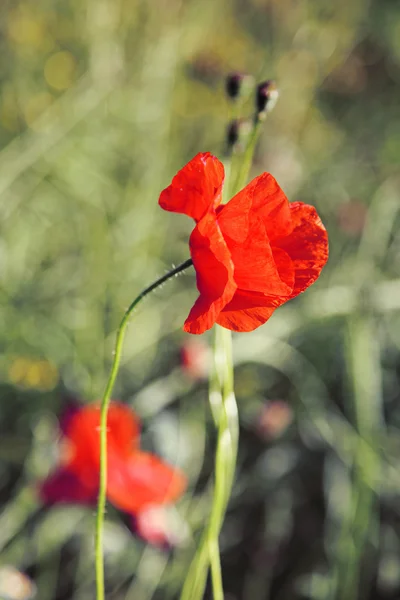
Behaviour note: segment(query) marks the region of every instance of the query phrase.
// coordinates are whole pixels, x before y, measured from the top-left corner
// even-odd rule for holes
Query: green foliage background
[[[253,166],[254,176],[267,169],[276,177],[290,199],[315,204],[330,234],[331,257],[319,281],[305,295],[283,307],[259,331],[235,336],[236,385],[241,421],[238,475],[221,542],[226,597],[232,600],[398,598],[400,593],[399,445],[400,247],[399,225],[400,91],[400,4],[394,0],[358,0],[329,3],[312,0],[69,0],[16,0],[2,3],[0,25],[0,361],[1,392],[0,409],[0,564],[16,566],[34,578],[40,600],[93,599],[93,513],[74,506],[41,511],[35,485],[53,467],[56,456],[57,418],[69,394],[88,402],[101,397],[109,367],[116,328],[125,308],[139,291],[163,272],[188,257],[189,220],[160,211],[157,197],[179,168],[198,152],[207,150],[222,157],[229,107],[224,94],[224,75],[233,70],[250,72],[258,79],[275,78],[281,98],[266,123]],[[194,273],[186,274],[150,296],[128,331],[116,396],[131,404],[143,419],[143,443],[186,470],[191,488],[176,510],[185,541],[172,555],[147,546],[131,535],[121,517],[109,509],[107,528],[107,573],[110,599],[176,598],[202,526],[207,519],[214,444],[205,382],[192,380],[180,369],[180,347],[189,340],[180,328],[196,296]],[[273,433],[263,430],[261,417],[276,398],[284,402],[294,421]]]

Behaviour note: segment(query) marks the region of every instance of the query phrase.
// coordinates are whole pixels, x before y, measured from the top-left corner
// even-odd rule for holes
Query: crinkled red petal
[[[215,208],[221,202],[221,194],[224,177],[224,168],[222,163],[208,152],[198,154],[181,169],[173,179],[171,185],[162,191],[159,200],[159,205],[165,210],[185,214],[199,221],[210,208]]]
[[[283,250],[279,248],[272,246],[271,249],[274,261],[281,280],[287,287],[287,290],[290,290],[288,295],[284,293],[280,295],[282,298],[286,295],[291,296],[293,290],[295,279],[295,270],[293,262],[289,255]]]
[[[276,296],[267,296],[263,294],[255,292],[247,292],[242,290],[238,290],[231,301],[221,312],[217,320],[218,324],[233,331],[240,332],[250,332],[266,322],[270,317],[276,308],[288,300],[287,296],[280,297]]]
[[[142,452],[134,452],[129,459],[123,461],[116,457],[110,456],[109,461],[107,496],[114,505],[127,512],[135,513],[147,506],[154,504],[164,504],[176,501],[183,493],[187,484],[186,478],[181,471],[170,466],[153,454]]]
[[[234,269],[229,250],[218,226],[214,212],[209,212],[197,225],[190,236],[190,250],[196,273],[197,285],[200,295],[185,321],[184,330],[191,333],[200,334],[212,327],[222,309],[231,299],[236,289],[233,273]]]
[[[263,221],[269,241],[272,243],[275,239],[289,234],[293,230],[289,201],[271,173],[264,173],[255,178],[228,203],[227,207],[233,202],[238,206],[246,204],[246,198],[251,198],[251,212],[259,217]]]
[[[247,188],[233,197],[227,204],[218,206],[216,210],[217,220],[219,226],[222,232],[224,237],[228,237],[232,242],[240,244],[244,242],[249,235],[250,219],[250,214],[252,206],[252,194],[246,192]]]
[[[328,237],[327,232],[320,219],[314,207],[300,202],[290,204],[293,226],[293,230],[291,234],[275,241],[274,245],[285,251],[291,257],[295,270],[295,280],[294,287],[291,298],[296,296],[312,284],[318,277],[328,258]]]
[[[281,278],[270,244],[263,221],[251,209],[251,195],[240,194],[236,196],[218,212],[218,223],[229,250],[234,267],[234,279],[238,289],[260,292],[271,295],[289,295],[292,291],[294,279],[294,271],[293,267],[291,278],[287,272],[290,267],[290,258],[285,265],[285,280]]]

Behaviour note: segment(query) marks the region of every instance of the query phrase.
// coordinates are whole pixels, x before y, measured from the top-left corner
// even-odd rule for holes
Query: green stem
[[[105,600],[104,573],[103,538],[104,515],[106,503],[107,473],[107,421],[108,409],[113,388],[119,369],[124,338],[126,332],[126,328],[132,313],[139,303],[150,293],[171,278],[188,268],[193,264],[191,259],[188,259],[158,279],[139,294],[127,309],[122,319],[118,329],[116,338],[114,356],[108,381],[102,399],[100,417],[100,467],[99,488],[96,523],[95,557],[97,600]]]
[[[354,450],[353,477],[350,505],[347,510],[337,548],[336,582],[335,599],[340,600],[352,600],[360,596],[360,570],[366,543],[373,529],[375,497],[378,486],[380,465],[380,445],[379,440],[383,427],[380,354],[378,338],[373,315],[367,313],[351,317],[349,321],[349,354],[353,387],[354,409],[354,418],[359,437]],[[365,442],[374,452],[365,453]]]
[[[232,332],[217,326],[215,330],[214,369],[210,382],[209,397],[210,407],[218,434],[215,462],[215,487],[209,522],[203,534],[199,546],[190,566],[182,591],[180,600],[200,600],[203,596],[209,567],[211,567],[211,578],[214,600],[223,599],[223,592],[219,548],[219,536],[233,484],[236,464],[239,428],[237,407],[234,392],[234,384],[232,350]],[[224,203],[241,189],[247,182],[256,145],[261,129],[261,124],[257,119],[243,155],[239,157],[232,156],[233,164],[229,161],[224,189],[228,190],[228,199],[224,193]],[[236,166],[236,159],[240,157],[241,163]],[[238,173],[233,178],[233,172]]]
[[[215,334],[214,364],[209,393],[211,409],[218,432],[218,437],[215,462],[215,483],[212,507],[208,524],[204,532],[197,552],[193,560],[181,594],[181,600],[201,600],[204,594],[208,569],[211,565],[211,577],[214,600],[223,600],[223,591],[218,540],[223,521],[233,484],[236,461],[238,440],[238,413],[233,388],[232,336],[230,331],[216,325]]]
[[[233,485],[236,463],[239,431],[238,414],[234,390],[234,382],[231,331],[215,325],[214,371],[210,380],[209,399],[210,407],[218,434],[215,462],[215,487],[209,522],[202,536],[199,546],[190,566],[182,591],[180,600],[201,600],[203,596],[209,567],[211,567],[211,578],[214,600],[224,600],[219,549],[219,536]],[[257,117],[254,122],[254,127],[243,154],[239,156],[232,156],[226,165],[226,176],[224,190],[228,190],[228,194],[224,194],[223,199],[224,203],[241,190],[247,182],[262,123]],[[236,160],[241,160],[240,164],[236,164]]]
[[[220,560],[218,539],[214,539],[209,541],[208,546],[208,550],[210,559],[211,571],[212,586],[213,590],[214,600],[224,600],[222,577]]]
[[[221,572],[219,549],[218,541],[222,525],[233,486],[237,456],[238,440],[238,412],[233,387],[232,333],[218,326],[215,333],[215,355],[216,369],[221,388],[220,401],[217,409],[214,397],[214,412],[218,429],[218,438],[215,465],[215,484],[213,504],[208,528],[206,532],[208,542],[214,600],[223,600],[222,578],[217,579],[216,574]]]
[[[260,135],[262,127],[262,121],[256,120],[245,150],[243,156],[241,156],[241,162],[237,172],[236,178],[232,180],[232,188],[230,191],[233,197],[237,193],[246,185],[255,151],[256,145]]]

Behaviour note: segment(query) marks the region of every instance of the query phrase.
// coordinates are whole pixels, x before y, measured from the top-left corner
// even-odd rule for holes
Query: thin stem
[[[181,595],[181,600],[199,600],[203,598],[208,569],[210,565],[214,600],[223,599],[223,592],[218,540],[223,521],[233,484],[237,452],[238,438],[238,416],[236,402],[233,390],[233,377],[232,344],[231,332],[216,325],[215,336],[214,359],[214,367],[210,383],[209,397],[213,416],[218,432],[218,437],[215,462],[215,485],[213,499],[209,521],[201,540],[199,547],[190,567]]]
[[[215,325],[214,369],[210,380],[209,401],[212,414],[217,431],[217,445],[215,461],[215,486],[210,518],[188,572],[181,595],[180,600],[202,600],[209,567],[211,567],[211,580],[214,600],[223,600],[223,591],[219,547],[219,536],[233,486],[236,464],[239,432],[238,413],[234,391],[234,382],[231,331]],[[254,127],[243,154],[239,156],[233,156],[226,164],[225,188],[229,193],[223,196],[224,203],[241,190],[247,182],[255,149],[261,129],[262,124],[257,117],[254,122]],[[236,166],[236,160],[241,159],[241,163]]]
[[[250,170],[256,146],[258,140],[261,132],[262,122],[258,120],[256,120],[245,150],[244,154],[241,158],[241,162],[237,174],[236,178],[232,180],[232,188],[231,190],[232,196],[242,189],[246,185]]]
[[[217,409],[214,397],[214,414],[218,428],[218,437],[215,464],[215,484],[213,504],[209,524],[206,533],[208,542],[214,600],[223,599],[222,577],[217,577],[221,570],[218,540],[232,489],[234,480],[238,442],[238,415],[233,386],[232,335],[230,331],[217,326],[215,334],[215,352],[216,374],[219,380],[221,392],[219,396],[220,402]]]
[[[209,522],[202,536],[199,546],[190,566],[182,591],[180,600],[201,600],[203,596],[209,567],[211,567],[211,578],[214,600],[223,599],[223,591],[219,547],[219,536],[233,485],[237,454],[239,425],[237,407],[234,392],[234,385],[232,350],[232,332],[217,325],[215,329],[214,368],[210,381],[209,396],[210,407],[218,435],[215,462],[215,487]],[[242,157],[231,157],[231,161],[227,161],[227,176],[225,186],[229,193],[224,196],[224,202],[237,193],[247,182],[254,152],[262,124],[256,121]],[[242,158],[242,162],[236,166],[236,159]],[[236,177],[232,176],[235,171]]]
[[[103,536],[104,515],[106,503],[107,473],[107,421],[108,409],[113,388],[119,369],[124,338],[130,317],[137,305],[150,293],[171,278],[188,268],[193,264],[192,260],[188,259],[158,279],[153,283],[142,291],[133,301],[126,311],[122,319],[118,329],[116,338],[114,356],[108,381],[102,399],[100,417],[100,466],[99,489],[96,522],[95,558],[96,574],[96,578],[97,600],[104,600],[105,596],[104,575]]]
[[[213,590],[214,600],[224,600],[222,577],[219,550],[218,540],[212,539],[208,544],[208,549],[210,558],[211,570],[211,574],[212,584]]]

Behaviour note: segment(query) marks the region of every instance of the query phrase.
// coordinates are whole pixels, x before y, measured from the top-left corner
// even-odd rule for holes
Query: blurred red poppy
[[[166,549],[184,545],[188,541],[189,535],[188,529],[185,522],[179,520],[171,507],[159,506],[155,505],[145,509],[132,518],[131,523],[131,529],[141,537],[145,539],[153,545]]]
[[[185,341],[180,350],[180,362],[182,371],[192,380],[199,380],[207,378],[210,370],[210,348],[203,342],[201,338],[190,338]]]
[[[197,284],[200,295],[192,308],[184,326],[185,331],[196,334],[202,333],[217,323],[233,331],[251,331],[267,321],[277,307],[301,293],[317,279],[328,258],[328,238],[327,233],[314,207],[298,202],[290,203],[272,175],[264,173],[254,179],[225,205],[221,205],[224,170],[222,163],[209,153],[200,153],[178,172],[169,187],[161,192],[159,203],[163,209],[188,215],[197,222],[190,238],[190,252],[196,272]]]
[[[108,411],[107,498],[118,508],[135,516],[152,506],[157,506],[173,502],[181,496],[186,486],[185,476],[177,469],[172,467],[153,454],[141,451],[139,447],[139,422],[132,410],[121,403],[112,402]],[[67,418],[60,423],[62,433],[60,466],[40,485],[40,494],[45,504],[64,503],[74,503],[94,505],[97,501],[99,474],[99,438],[100,408],[96,404],[67,412]]]

